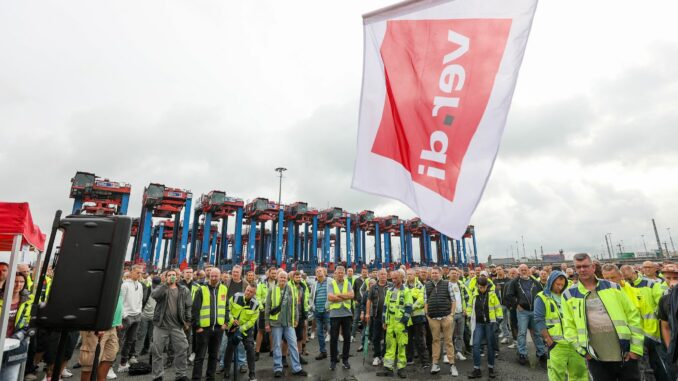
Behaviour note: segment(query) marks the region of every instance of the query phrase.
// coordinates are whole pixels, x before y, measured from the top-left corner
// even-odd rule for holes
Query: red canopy
[[[14,236],[18,234],[22,235],[22,245],[29,245],[43,252],[46,237],[41,231],[38,226],[33,223],[32,217],[28,203],[18,203],[0,202],[0,251],[11,251]]]

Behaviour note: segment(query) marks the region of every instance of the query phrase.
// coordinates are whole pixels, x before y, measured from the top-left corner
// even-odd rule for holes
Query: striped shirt
[[[315,312],[321,313],[326,311],[327,297],[327,278],[321,282],[316,282],[315,301]]]

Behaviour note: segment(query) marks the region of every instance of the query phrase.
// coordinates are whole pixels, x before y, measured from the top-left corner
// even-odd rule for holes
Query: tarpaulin
[[[18,203],[0,202],[0,251],[11,251],[14,236],[18,234],[22,235],[22,245],[29,245],[40,251],[43,251],[46,237],[41,231],[39,227],[33,223],[32,217],[28,203]]]

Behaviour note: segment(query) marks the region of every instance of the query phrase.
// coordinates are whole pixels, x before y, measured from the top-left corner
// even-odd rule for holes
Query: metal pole
[[[608,234],[612,234],[611,233],[607,233],[606,235],[605,233],[605,238],[608,254],[609,259],[612,259],[612,254],[610,248],[610,243],[608,241]]]
[[[278,204],[280,207],[281,203],[281,188],[283,172],[287,170],[287,169],[283,167],[279,167],[274,170],[279,173],[279,191]]]

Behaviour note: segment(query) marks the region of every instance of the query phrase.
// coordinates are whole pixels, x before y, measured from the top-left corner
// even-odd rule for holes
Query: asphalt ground
[[[302,366],[308,373],[308,378],[291,376],[291,368],[285,368],[284,378],[278,379],[273,378],[273,360],[268,353],[261,353],[260,360],[256,362],[256,376],[259,381],[278,380],[348,381],[401,380],[397,377],[380,377],[375,374],[383,367],[375,367],[371,365],[373,359],[371,350],[363,365],[363,353],[357,351],[359,346],[358,339],[361,333],[357,333],[355,342],[351,344],[351,355],[350,359],[351,369],[343,369],[340,362],[334,372],[329,369],[329,359],[319,361],[314,359],[318,352],[318,339],[310,340],[307,344],[306,349],[310,355],[304,356],[310,364]],[[508,348],[505,344],[500,344],[500,356],[495,360],[496,380],[546,381],[548,379],[545,368],[539,364],[536,358],[534,346],[528,334],[529,364],[522,366],[517,361],[517,350]],[[466,380],[473,368],[472,356],[468,355],[465,361],[455,361],[460,377],[452,377],[449,373],[449,365],[440,363],[441,371],[436,375],[431,375],[429,369],[421,369],[417,359],[414,366],[406,367],[407,379],[414,380]],[[130,376],[126,373],[120,373],[116,372],[118,381],[152,380],[152,375]],[[72,365],[77,363],[77,349],[69,363],[68,369],[73,373],[73,377],[63,380],[80,380],[80,369],[73,369]],[[487,380],[487,357],[481,357],[481,369],[483,373],[481,380]],[[170,368],[165,368],[165,381],[174,380],[174,370]],[[237,381],[247,381],[247,374],[238,374]],[[139,361],[149,362],[148,355],[139,357]],[[216,380],[223,380],[223,374],[216,374]],[[230,381],[235,380],[231,371]],[[189,366],[189,378],[193,366]],[[38,380],[42,380],[43,374],[39,374]],[[325,344],[329,353],[329,343]],[[338,345],[340,352],[342,343]],[[118,370],[116,365],[113,370]]]

